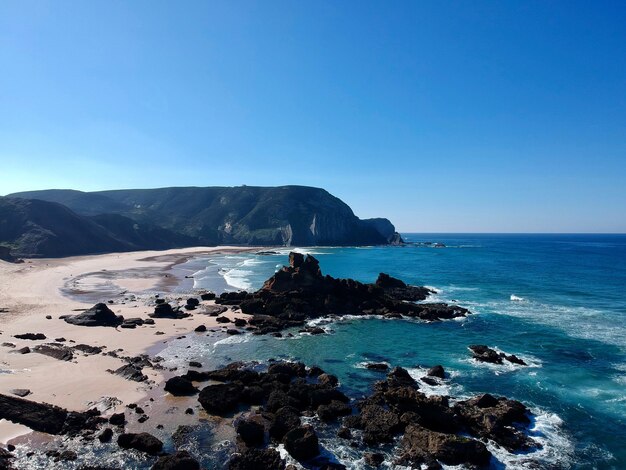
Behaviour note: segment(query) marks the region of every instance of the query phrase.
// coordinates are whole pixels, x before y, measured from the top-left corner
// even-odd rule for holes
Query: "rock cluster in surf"
[[[424,287],[411,286],[382,272],[374,284],[366,284],[350,279],[338,279],[321,273],[318,260],[308,254],[305,258],[301,253],[292,252],[289,256],[289,266],[284,267],[267,280],[261,289],[254,293],[240,292],[225,293],[216,298],[216,303],[226,305],[238,305],[243,313],[252,315],[249,324],[257,328],[256,334],[277,333],[286,328],[303,326],[307,320],[332,315],[336,316],[353,315],[379,315],[389,318],[415,318],[427,321],[434,321],[463,317],[470,313],[467,309],[442,303],[414,303],[425,299],[432,291]]]

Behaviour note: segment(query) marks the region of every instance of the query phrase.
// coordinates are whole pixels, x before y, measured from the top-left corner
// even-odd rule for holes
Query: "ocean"
[[[438,292],[427,300],[451,302],[470,309],[474,314],[465,319],[427,324],[416,321],[388,320],[377,318],[349,318],[336,322],[317,321],[331,334],[318,336],[297,335],[293,338],[233,336],[211,345],[200,339],[169,346],[162,354],[182,360],[193,357],[215,367],[237,360],[293,359],[317,365],[339,377],[343,389],[355,396],[366,394],[379,375],[362,367],[366,361],[383,361],[407,368],[416,378],[438,363],[452,375],[447,385],[428,389],[428,393],[446,393],[458,399],[485,392],[520,400],[529,406],[535,416],[531,432],[544,446],[541,450],[517,456],[491,446],[496,468],[523,468],[626,469],[626,264],[626,235],[572,235],[402,234],[406,241],[421,243],[402,247],[347,247],[298,248],[293,250],[316,256],[323,273],[372,283],[382,271],[412,284],[429,286]],[[289,249],[278,249],[271,255],[240,254],[193,259],[184,268],[194,272],[194,287],[217,290],[255,290],[282,265],[287,264]],[[469,344],[483,344],[523,358],[530,367],[486,365],[470,359]],[[322,445],[350,468],[360,468],[364,463],[330,431],[322,436]],[[446,247],[433,247],[436,241]]]

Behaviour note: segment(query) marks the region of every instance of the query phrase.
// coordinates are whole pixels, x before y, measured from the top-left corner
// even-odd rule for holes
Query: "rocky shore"
[[[163,370],[160,356],[130,355],[89,344],[67,344],[64,338],[55,338],[54,342],[38,344],[20,354],[39,353],[60,362],[70,362],[79,356],[107,356],[123,363],[108,373],[129,382],[147,382],[147,370],[166,374],[163,383],[152,382],[150,400],[127,404],[126,411],[112,413],[97,407],[78,412],[56,405],[30,400],[29,390],[13,390],[11,394],[0,394],[0,418],[58,438],[39,450],[35,445],[27,451],[10,446],[0,451],[0,468],[19,469],[32,457],[60,468],[99,469],[124,468],[110,463],[109,455],[131,459],[138,468],[167,469],[194,469],[206,466],[208,455],[189,447],[190,435],[206,432],[207,423],[222,428],[232,443],[221,457],[212,456],[212,465],[236,470],[301,468],[340,469],[346,464],[324,446],[323,440],[333,435],[355,451],[370,468],[400,464],[407,467],[437,469],[444,465],[462,465],[468,468],[488,468],[496,463],[486,443],[492,443],[511,452],[526,452],[540,447],[527,433],[532,417],[525,405],[515,400],[484,394],[465,399],[423,393],[423,386],[447,384],[449,378],[444,368],[436,364],[418,382],[405,369],[385,363],[367,363],[366,368],[381,378],[372,382],[369,394],[357,395],[343,389],[338,378],[315,365],[272,360],[266,363],[234,362],[218,369],[203,370],[202,364],[192,360],[184,370]],[[376,315],[391,319],[409,318],[430,322],[463,317],[471,313],[461,307],[439,303],[423,303],[431,292],[428,288],[412,286],[382,273],[372,285],[323,275],[315,258],[291,252],[288,265],[277,272],[257,291],[216,294],[206,293],[171,303],[158,296],[153,300],[151,313],[142,317],[121,316],[102,303],[80,312],[59,316],[60,321],[80,330],[117,331],[159,327],[162,322],[211,318],[227,334],[292,335],[293,328],[311,334],[326,333],[306,324],[312,319],[350,315]],[[498,364],[506,361],[522,365],[522,360],[482,345],[469,346],[476,360]],[[25,341],[49,341],[44,332],[14,335]],[[152,411],[173,400],[178,403],[158,418]],[[174,431],[164,437],[162,419],[165,415]],[[192,334],[205,335],[208,327],[201,323]],[[89,453],[90,461],[82,460]]]

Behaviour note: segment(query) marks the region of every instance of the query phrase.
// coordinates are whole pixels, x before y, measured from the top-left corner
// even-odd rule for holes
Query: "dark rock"
[[[472,345],[468,347],[473,352],[473,358],[481,362],[485,362],[497,364],[502,364],[503,360],[503,355],[485,345]]]
[[[199,362],[195,361],[190,361],[189,364],[190,367],[201,368],[202,366],[203,365]]]
[[[321,385],[329,387],[333,387],[337,386],[339,382],[337,377],[334,375],[324,373],[318,376],[318,381]]]
[[[227,311],[228,309],[229,308],[223,306],[217,305],[209,305],[203,307],[204,311],[204,312],[210,316],[216,317],[221,314]]]
[[[182,377],[176,376],[167,380],[164,387],[165,391],[175,396],[189,396],[194,395],[198,393],[198,389],[188,380]]]
[[[280,408],[275,412],[269,428],[269,432],[270,436],[277,440],[281,440],[288,431],[300,426],[301,422],[298,410],[291,406],[287,405]]]
[[[306,368],[303,362],[285,362],[281,361],[272,363],[268,368],[268,374],[285,374],[291,377],[306,377]]]
[[[200,470],[200,463],[188,452],[183,450],[181,451],[177,451],[173,454],[159,457],[156,463],[151,468],[151,470]]]
[[[111,441],[112,440],[113,432],[111,428],[105,428],[98,436],[98,440],[103,443],[106,443]]]
[[[342,426],[338,431],[337,434],[337,436],[343,439],[350,439],[352,438],[352,434],[351,430],[347,427]]]
[[[105,303],[99,303],[84,312],[77,315],[68,316],[63,319],[68,323],[80,326],[85,326],[90,327],[99,326],[116,327],[122,324],[124,320],[123,316],[117,315],[112,311],[109,308]]]
[[[207,331],[207,327],[204,325],[200,325],[193,330],[196,332],[205,332]]]
[[[261,446],[265,441],[265,426],[262,417],[259,415],[243,416],[236,424],[236,432],[247,446]]]
[[[346,416],[351,414],[352,410],[350,406],[337,400],[333,400],[330,404],[324,405],[320,405],[317,409],[317,413],[321,421],[328,422],[335,420],[340,416]]]
[[[125,415],[124,413],[117,413],[112,415],[109,419],[109,423],[113,425],[119,426],[123,426],[126,422]]]
[[[431,377],[437,377],[443,379],[445,378],[445,371],[443,367],[444,366],[438,365],[429,369],[427,375]]]
[[[185,410],[185,414],[192,415],[194,414],[194,410],[192,408],[188,408]]]
[[[148,377],[142,373],[142,369],[133,364],[127,364],[112,372],[128,380],[139,382],[147,381]]]
[[[182,312],[177,308],[175,309],[168,303],[163,303],[156,306],[154,312],[148,316],[155,318],[159,318],[180,319],[185,318],[190,316],[190,314]]]
[[[162,451],[163,444],[159,439],[148,433],[143,432],[141,433],[124,433],[119,435],[117,440],[119,447],[127,449],[132,448],[146,453],[150,455],[156,455]]]
[[[29,347],[25,346],[25,347],[20,348],[13,351],[9,351],[11,352],[19,354],[27,354],[31,352],[31,350]]]
[[[200,303],[200,301],[196,298],[188,298],[186,302],[186,305],[194,308],[198,306]]]
[[[399,417],[397,414],[384,408],[380,405],[370,404],[361,409],[360,422],[363,429],[363,440],[366,444],[370,445],[382,443],[392,442],[395,435],[401,431],[402,427]],[[343,424],[346,424],[346,419]]]
[[[401,443],[400,455],[398,459],[399,464],[418,466],[431,463],[436,460],[448,465],[458,465],[469,464],[483,468],[488,466],[491,458],[491,454],[482,442],[456,435],[440,433],[415,425],[408,425]]]
[[[214,300],[216,296],[216,294],[212,292],[208,292],[200,294],[201,300],[207,301],[210,300]]]
[[[395,367],[387,376],[387,381],[390,387],[403,387],[407,386],[412,387],[417,387],[417,382],[410,375],[407,370],[401,367]]]
[[[8,342],[4,342],[0,345],[4,347],[15,348],[16,345],[13,343]]]
[[[58,456],[55,459],[55,461],[73,461],[77,460],[78,456],[77,453],[71,450],[65,450],[61,452],[60,452]]]
[[[424,383],[429,384],[427,385],[435,386],[439,385],[439,382],[434,378],[426,376],[427,377],[422,377],[420,380]]]
[[[20,397],[24,397],[30,394],[32,392],[28,389],[13,389],[9,392],[15,395]]]
[[[246,325],[247,324],[247,320],[240,318],[235,318],[234,323],[236,327],[242,327]]]
[[[243,386],[235,384],[219,384],[215,385],[210,385],[201,390],[199,395],[198,400],[205,410],[212,414],[222,415],[236,411],[242,395]]]
[[[480,437],[490,439],[512,452],[525,451],[537,447],[537,443],[528,437],[523,431],[530,423],[528,410],[522,403],[502,397],[497,398],[489,394],[484,394],[456,404],[454,410],[460,418],[461,422],[474,434]]]
[[[301,426],[291,430],[283,437],[283,441],[285,448],[293,458],[299,461],[306,461],[311,459],[319,454],[319,444],[317,435],[311,426]]]
[[[365,284],[349,279],[337,279],[321,274],[318,261],[310,256],[305,257],[293,252],[290,256],[290,266],[284,267],[267,280],[261,290],[252,294],[240,295],[238,299],[243,313],[253,315],[248,324],[257,327],[256,334],[274,334],[286,328],[303,326],[308,319],[332,315],[354,315],[373,314],[405,316],[430,321],[455,318],[465,316],[469,313],[466,309],[441,303],[433,304],[406,302],[412,300],[423,300],[430,292],[427,288],[409,286],[398,280],[383,275],[377,284]],[[305,327],[301,331],[316,334],[325,333],[320,327]]]
[[[101,347],[86,345],[88,344],[79,344],[75,346],[74,345],[73,349],[77,350],[89,355],[98,354],[102,353],[102,349]]]
[[[39,333],[24,333],[26,334],[22,334],[14,335],[15,338],[29,340],[45,340],[46,338],[45,334]]]
[[[313,377],[317,377],[324,373],[323,369],[317,366],[313,366],[309,368],[308,372],[308,376]]]
[[[364,455],[364,459],[366,464],[371,466],[374,467],[379,467],[384,461],[384,455],[380,453],[378,453],[366,452]]]
[[[35,431],[44,432],[50,434],[63,434],[74,435],[85,429],[93,429],[102,422],[95,412],[90,411],[82,413],[78,412],[70,412],[62,408],[44,403],[39,403],[11,396],[0,394],[0,419],[6,419],[15,423],[22,424],[29,427]]]
[[[519,365],[523,366],[527,366],[528,365],[526,362],[515,355],[505,355],[505,358],[510,362]]]
[[[36,346],[31,351],[52,357],[56,359],[65,361],[69,361],[73,359],[73,354],[71,349],[65,346],[49,343],[51,344],[44,344]]]
[[[280,458],[280,454],[275,449],[259,449],[251,448],[241,453],[237,453],[231,456],[228,467],[229,470],[285,470],[285,462]]]
[[[323,328],[319,327],[312,326],[308,326],[298,331],[301,333],[307,333],[312,335],[316,335],[325,334],[326,332]]]
[[[385,371],[389,369],[389,368],[388,364],[384,363],[368,363],[367,365],[366,363],[366,368],[370,370]]]
[[[227,329],[226,332],[229,335],[237,335],[241,334],[240,331],[239,331],[235,329]]]
[[[228,318],[223,316],[220,316],[216,318],[216,322],[221,323],[229,323],[232,321]]]

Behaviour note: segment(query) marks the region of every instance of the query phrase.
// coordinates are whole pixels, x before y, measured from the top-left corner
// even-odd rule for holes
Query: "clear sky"
[[[3,0],[0,4],[0,194],[43,188],[104,189],[179,186],[304,184],[323,187],[349,204],[360,217],[387,216],[402,231],[518,232],[626,232],[626,2],[586,1],[297,1],[56,1]]]

